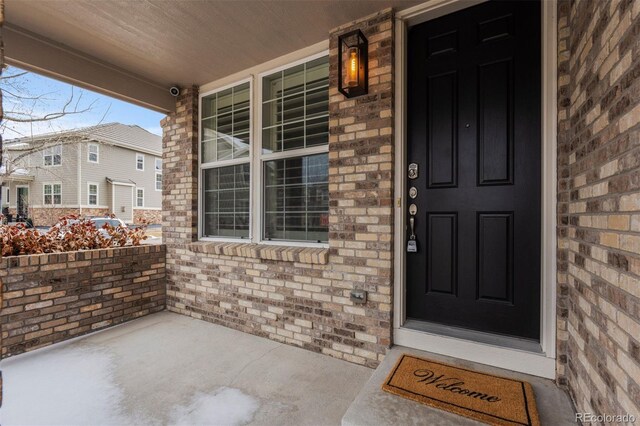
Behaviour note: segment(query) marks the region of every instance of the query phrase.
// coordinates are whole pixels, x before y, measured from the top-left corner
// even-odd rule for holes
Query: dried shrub
[[[107,223],[99,229],[87,218],[80,217],[76,215],[68,215],[60,218],[58,223],[44,233],[34,228],[29,228],[24,224],[20,223],[12,226],[8,225],[0,225],[0,256],[11,256],[63,252],[129,246],[136,246],[146,239],[146,223],[136,228],[130,228],[120,225],[114,227]]]

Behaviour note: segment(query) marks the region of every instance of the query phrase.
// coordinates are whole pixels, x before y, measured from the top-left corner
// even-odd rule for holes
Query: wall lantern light
[[[338,40],[339,46],[339,60],[338,64],[339,82],[338,89],[347,98],[364,95],[368,93],[368,43],[363,33],[359,30],[355,30],[346,33],[339,36]]]

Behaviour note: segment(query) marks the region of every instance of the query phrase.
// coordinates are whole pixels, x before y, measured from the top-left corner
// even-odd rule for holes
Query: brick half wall
[[[162,246],[144,246],[12,257],[0,259],[0,280],[2,284],[2,304],[0,319],[2,358],[22,353],[138,318],[164,309],[166,296],[165,267],[166,248]]]

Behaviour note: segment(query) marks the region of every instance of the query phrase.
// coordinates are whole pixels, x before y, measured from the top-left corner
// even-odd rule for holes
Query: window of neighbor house
[[[50,184],[43,184],[43,195],[44,193],[43,202],[44,205],[61,205],[61,184],[52,183]]]
[[[88,161],[92,163],[98,163],[99,161],[99,148],[97,144],[89,144],[88,147]]]
[[[94,206],[98,204],[98,185],[96,184],[90,184],[92,183],[88,184],[88,204]]]
[[[161,191],[162,189],[162,159],[160,158],[156,158],[155,161],[155,190],[157,191]]]
[[[144,207],[144,189],[140,188],[136,188],[136,207]]]
[[[319,242],[328,241],[328,87],[328,57],[323,57],[263,77],[262,110],[262,156],[263,232],[263,240],[277,240]]]
[[[202,237],[225,237],[248,238],[250,221],[250,156],[251,142],[250,83],[246,82],[202,97],[201,146],[202,211]]]
[[[61,165],[62,151],[62,145],[51,147],[43,150],[43,154],[44,166],[56,166]]]
[[[144,155],[142,154],[136,154],[136,169],[142,171],[144,170]]]

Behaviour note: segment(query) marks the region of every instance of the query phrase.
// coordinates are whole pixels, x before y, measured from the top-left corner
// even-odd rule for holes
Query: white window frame
[[[154,183],[155,191],[159,191],[158,192],[162,191],[162,182],[163,176],[162,172],[157,172],[156,171],[154,180],[155,179]],[[160,188],[158,188],[158,176],[160,176]]]
[[[55,145],[47,148],[42,151],[43,155],[43,167],[60,167],[62,164],[62,145]],[[56,155],[60,155],[60,164],[55,164],[54,160]],[[51,157],[51,164],[49,165],[46,164],[46,157]]]
[[[155,157],[155,171],[160,172],[162,172],[162,158]]]
[[[256,159],[256,168],[260,172],[255,174],[255,181],[252,193],[255,198],[255,204],[261,208],[250,211],[253,216],[252,222],[256,224],[257,234],[256,242],[260,244],[301,247],[319,247],[328,248],[328,242],[324,243],[305,241],[267,240],[263,238],[264,230],[263,206],[264,200],[263,188],[264,164],[266,161],[277,160],[296,157],[304,157],[329,152],[329,144],[274,153],[266,154],[262,154],[262,126],[263,122],[262,117],[263,95],[263,78],[277,72],[285,70],[320,58],[329,56],[329,51],[325,50],[319,53],[302,58],[262,72],[257,75],[257,108],[259,108],[257,120],[257,138],[255,139],[254,152]]]
[[[271,160],[314,155],[330,152],[328,144],[319,146],[263,155],[262,150],[262,108],[263,100],[262,91],[263,87],[262,82],[263,77],[320,58],[329,56],[328,41],[320,47],[314,47],[315,53],[309,54],[309,49],[305,55],[293,60],[288,60],[273,68],[273,61],[254,68],[243,77],[238,75],[237,79],[228,79],[222,84],[218,86],[209,85],[199,94],[198,141],[198,158],[202,158],[201,148],[202,99],[207,96],[247,82],[250,84],[250,124],[251,148],[249,156],[250,172],[250,192],[249,209],[250,215],[249,238],[211,237],[203,237],[203,199],[202,195],[203,185],[203,169],[214,168],[246,163],[246,158],[227,160],[199,165],[198,194],[198,238],[203,241],[235,242],[254,243],[267,245],[297,247],[329,248],[329,244],[309,241],[283,241],[263,240],[262,233],[263,220],[262,216],[263,188],[263,162]]]
[[[99,145],[94,143],[89,143],[87,149],[87,161],[90,163],[99,164]],[[95,151],[96,159],[95,161],[91,160],[91,154],[94,154],[91,150],[92,147],[95,147]]]
[[[42,204],[45,206],[61,206],[62,204],[62,183],[60,182],[44,182],[42,188],[42,193],[43,197],[42,200]],[[51,186],[51,203],[46,203],[45,198],[45,189],[47,186]],[[60,203],[55,203],[55,194],[54,189],[55,185],[59,185],[60,187]]]
[[[95,182],[87,182],[87,205],[90,206],[98,206],[99,204],[99,184]],[[91,204],[90,198],[92,194],[91,193],[91,186],[95,186],[96,188],[96,195],[95,193],[96,198],[96,202],[95,204]]]
[[[144,208],[145,206],[145,192],[144,188],[138,187],[136,187],[135,190],[135,203],[134,208]],[[140,197],[138,195],[138,191],[142,191],[142,205],[140,205],[139,206],[138,201]]]
[[[145,158],[144,154],[140,153],[136,153],[136,157],[135,167],[137,171],[144,171],[145,162]],[[143,160],[142,161],[142,168],[138,168],[139,159]]]
[[[198,197],[198,236],[200,240],[207,241],[234,242],[249,242],[253,241],[253,206],[252,199],[254,171],[254,152],[253,147],[256,143],[256,135],[254,123],[254,94],[255,86],[252,77],[247,77],[206,92],[199,94],[198,141],[198,159],[202,158],[202,99],[210,95],[247,83],[249,83],[249,125],[250,145],[249,156],[245,157],[204,163],[199,162]],[[250,181],[249,214],[249,238],[233,237],[229,237],[203,236],[204,226],[204,216],[203,212],[204,206],[203,200],[204,180],[204,170],[245,164],[249,164]]]

